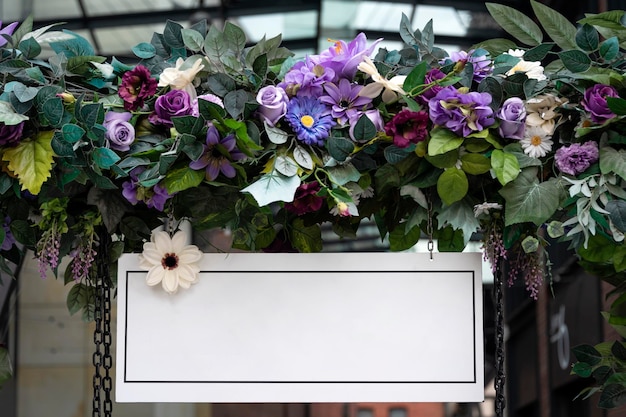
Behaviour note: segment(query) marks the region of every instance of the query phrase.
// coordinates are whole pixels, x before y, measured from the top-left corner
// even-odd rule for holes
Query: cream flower
[[[527,115],[525,123],[528,127],[541,127],[548,136],[553,134],[556,123],[560,120],[561,116],[556,110],[559,106],[561,106],[567,102],[551,94],[545,94],[543,95],[539,95],[526,101],[526,106]]]
[[[525,137],[520,142],[525,153],[531,157],[535,158],[539,158],[543,157],[551,150],[553,143],[550,135],[547,135],[543,129],[539,127],[531,127],[525,130]]]
[[[168,232],[162,231],[152,232],[151,241],[143,244],[143,252],[139,257],[140,261],[139,267],[148,271],[146,281],[148,285],[153,286],[160,283],[165,291],[171,294],[176,293],[179,287],[187,289],[198,280],[199,267],[198,263],[202,257],[202,252],[194,245],[186,245],[187,237],[185,232],[177,231],[171,239]]]
[[[526,61],[523,59],[524,51],[517,49],[515,50],[509,50],[508,55],[520,58],[520,61],[507,72],[506,75],[509,76],[514,74],[518,72],[524,72],[529,79],[535,79],[539,81],[545,80],[547,78],[544,73],[544,69],[539,61]]]
[[[165,87],[169,86],[173,89],[186,91],[190,96],[193,101],[197,96],[193,82],[196,76],[204,67],[200,59],[196,59],[191,67],[182,70],[186,63],[182,58],[178,58],[174,67],[164,69],[159,78],[158,87]]]
[[[397,93],[402,94],[406,94],[402,87],[407,76],[395,76],[388,80],[379,73],[377,68],[369,57],[364,56],[362,61],[357,68],[364,73],[369,74],[373,81],[374,82],[367,85],[360,91],[359,95],[371,98],[377,97],[383,91],[382,98],[385,103],[389,103],[393,101],[397,98]]]
[[[474,214],[476,218],[477,218],[483,214],[489,215],[489,211],[493,209],[494,210],[500,210],[502,209],[502,205],[498,203],[494,203],[484,202],[485,203],[478,204],[474,206]]]

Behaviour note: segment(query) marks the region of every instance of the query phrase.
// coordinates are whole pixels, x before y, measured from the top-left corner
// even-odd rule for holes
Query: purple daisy
[[[331,127],[336,124],[333,119],[327,106],[316,99],[311,97],[295,97],[290,100],[285,117],[293,129],[298,139],[308,145],[314,145],[323,146],[325,139],[329,137]]]
[[[359,112],[370,107],[372,99],[364,96],[359,96],[359,93],[364,86],[353,84],[348,79],[341,79],[337,85],[333,83],[326,83],[324,87],[327,94],[318,98],[321,102],[331,107],[331,115],[341,125],[345,124]]]
[[[193,161],[188,165],[195,170],[206,169],[206,180],[213,181],[219,176],[220,172],[228,178],[234,178],[236,174],[235,168],[232,166],[231,161],[238,161],[244,159],[245,155],[236,147],[236,140],[233,134],[221,138],[217,129],[213,125],[208,128],[206,139],[206,145],[203,145],[204,150],[202,155],[197,161]]]

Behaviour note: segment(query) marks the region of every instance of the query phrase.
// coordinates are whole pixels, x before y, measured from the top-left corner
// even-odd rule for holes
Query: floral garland
[[[296,60],[277,37],[249,46],[243,31],[227,21],[222,31],[202,21],[188,28],[168,20],[163,32],[132,48],[138,62],[128,64],[98,56],[87,40],[68,30],[56,31],[54,25],[33,30],[31,18],[0,29],[0,152],[3,168],[0,174],[1,268],[10,272],[7,261],[18,263],[27,248],[39,259],[42,278],[67,254],[72,258],[65,282],[74,283],[69,306],[89,318],[90,276],[103,232],[111,237],[111,263],[123,252],[143,251],[150,284],[161,284],[170,293],[193,282],[193,277],[166,272],[194,262],[197,252],[164,232],[150,236],[165,219],[187,219],[197,229],[227,228],[232,231],[234,248],[256,251],[322,251],[321,224],[329,224],[339,237],[353,238],[363,220],[373,221],[393,251],[407,250],[433,224],[440,251],[461,251],[475,232],[481,232],[487,260],[508,259],[511,281],[522,278],[531,297],[536,298],[546,272],[548,240],[568,241],[586,269],[620,288],[624,288],[626,212],[626,106],[624,10],[586,16],[575,26],[546,5],[530,0],[538,23],[511,7],[487,2],[489,13],[516,41],[492,38],[467,50],[449,53],[435,46],[432,23],[417,31],[403,15],[399,32],[407,48],[390,51],[358,34],[351,42],[337,41],[321,53]],[[614,320],[622,319],[617,308],[608,314]]]

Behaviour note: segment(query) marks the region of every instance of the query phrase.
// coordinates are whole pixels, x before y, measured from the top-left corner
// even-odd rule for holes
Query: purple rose
[[[169,127],[173,127],[173,123],[171,120],[173,117],[189,115],[192,113],[192,109],[191,100],[189,94],[183,90],[170,90],[170,91],[156,99],[154,106],[154,113],[150,115],[150,121],[154,124],[161,124]]]
[[[590,112],[590,118],[595,123],[601,124],[616,116],[608,107],[606,99],[608,97],[619,97],[618,93],[614,87],[601,84],[596,84],[592,87],[587,89],[584,94],[584,97],[581,103],[586,110]]]
[[[444,87],[440,85],[435,84],[420,94],[417,98],[423,105],[427,104],[429,100],[433,98],[436,94],[444,88],[454,88],[452,87]],[[434,68],[429,70],[425,76],[424,83],[426,85],[442,79],[447,76],[440,69]]]
[[[597,161],[599,157],[598,144],[593,141],[589,141],[582,144],[576,143],[559,148],[555,154],[555,163],[557,167],[561,172],[575,176],[587,170],[591,165]]]
[[[433,99],[429,101],[429,113],[431,121],[437,125],[445,127],[460,136],[466,137],[473,133],[481,131],[495,122],[493,111],[489,105],[492,100],[490,94],[477,92],[463,93],[449,89],[442,89]]]
[[[20,122],[19,124],[15,125],[7,125],[3,123],[0,123],[0,146],[14,146],[18,144],[22,138],[23,130],[24,126],[24,122]]]
[[[287,94],[283,88],[269,85],[260,89],[255,100],[260,104],[258,112],[262,119],[267,122],[270,126],[274,126],[286,113],[287,109],[287,104],[289,100]]]
[[[501,120],[499,128],[498,127],[499,133],[503,138],[516,139],[520,140],[524,138],[526,111],[524,101],[517,97],[511,97],[505,101],[496,116]]]
[[[110,111],[105,114],[105,119],[103,124],[106,129],[105,137],[109,142],[111,148],[120,151],[128,151],[135,138],[135,131],[133,125],[129,123],[130,119],[132,118],[132,114],[128,112],[118,112]]]

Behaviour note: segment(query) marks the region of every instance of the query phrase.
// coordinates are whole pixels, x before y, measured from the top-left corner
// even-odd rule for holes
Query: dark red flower
[[[323,198],[316,195],[320,190],[321,188],[317,181],[313,181],[313,182],[301,184],[296,191],[293,202],[285,204],[285,209],[297,215],[307,214],[306,213],[318,211],[321,207],[323,203]]]
[[[24,122],[20,122],[19,124],[15,125],[7,125],[3,123],[0,123],[0,146],[14,146],[18,144],[22,138],[23,130],[24,126]]]
[[[151,77],[150,71],[145,66],[138,65],[132,70],[128,71],[123,75],[121,85],[118,92],[119,96],[124,100],[124,108],[129,111],[136,110],[144,105],[144,101],[148,98],[154,95],[157,89],[157,80]]]
[[[385,125],[385,130],[386,134],[393,137],[393,141],[396,146],[402,148],[406,148],[412,143],[417,143],[425,140],[427,136],[427,131],[428,113],[423,111],[415,112],[407,109],[403,109]]]

